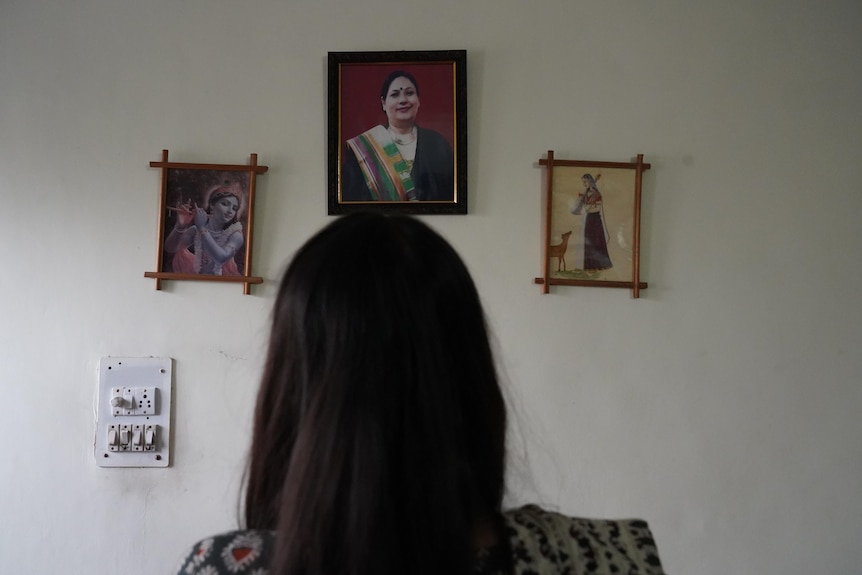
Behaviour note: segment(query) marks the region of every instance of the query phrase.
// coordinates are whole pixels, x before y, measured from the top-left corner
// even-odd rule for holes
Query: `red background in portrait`
[[[420,108],[417,117],[417,125],[437,131],[455,148],[455,119],[454,62],[435,63],[407,62],[402,63],[368,64],[341,64],[341,121],[340,140],[343,142],[379,124],[386,125],[386,116],[380,103],[380,89],[385,78],[393,71],[402,70],[412,74],[419,86]]]

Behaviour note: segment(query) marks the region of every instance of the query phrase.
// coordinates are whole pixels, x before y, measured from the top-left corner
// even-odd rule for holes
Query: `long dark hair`
[[[246,524],[248,528],[276,529],[278,545],[272,575],[469,574],[474,553],[472,544],[475,525],[499,514],[504,486],[506,415],[478,292],[461,258],[442,237],[418,220],[404,216],[354,214],[338,218],[313,237],[298,252],[284,275],[273,311],[270,345],[257,402],[246,492]]]

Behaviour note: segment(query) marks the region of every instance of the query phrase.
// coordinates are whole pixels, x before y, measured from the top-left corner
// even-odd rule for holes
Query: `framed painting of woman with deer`
[[[640,215],[642,172],[650,167],[639,154],[635,162],[599,162],[575,160],[555,160],[553,151],[549,151],[547,158],[538,161],[546,170],[545,250],[544,277],[535,279],[536,283],[542,284],[546,294],[550,285],[568,285],[631,288],[635,298],[639,297],[639,290],[648,286],[640,280],[639,258],[640,248]]]

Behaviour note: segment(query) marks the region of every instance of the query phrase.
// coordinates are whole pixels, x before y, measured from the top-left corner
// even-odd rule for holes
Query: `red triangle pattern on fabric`
[[[246,557],[253,552],[253,549],[246,547],[238,547],[231,550],[231,554],[234,560],[238,562]]]

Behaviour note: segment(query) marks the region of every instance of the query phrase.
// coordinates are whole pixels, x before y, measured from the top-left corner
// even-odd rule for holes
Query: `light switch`
[[[136,406],[135,404],[134,389],[130,388],[124,388],[122,397],[124,404],[123,406],[125,415],[133,415],[135,411]]]
[[[156,447],[155,442],[157,425],[147,425],[145,429],[144,444],[144,449],[147,451],[154,451]]]
[[[119,435],[120,451],[126,451],[130,450],[130,440],[131,442],[130,425],[121,425],[120,428]]]
[[[108,430],[108,436],[107,440],[108,450],[114,452],[119,451],[119,443],[118,430],[116,425],[111,425]]]
[[[139,424],[132,426],[132,451],[143,451],[143,426]]]

